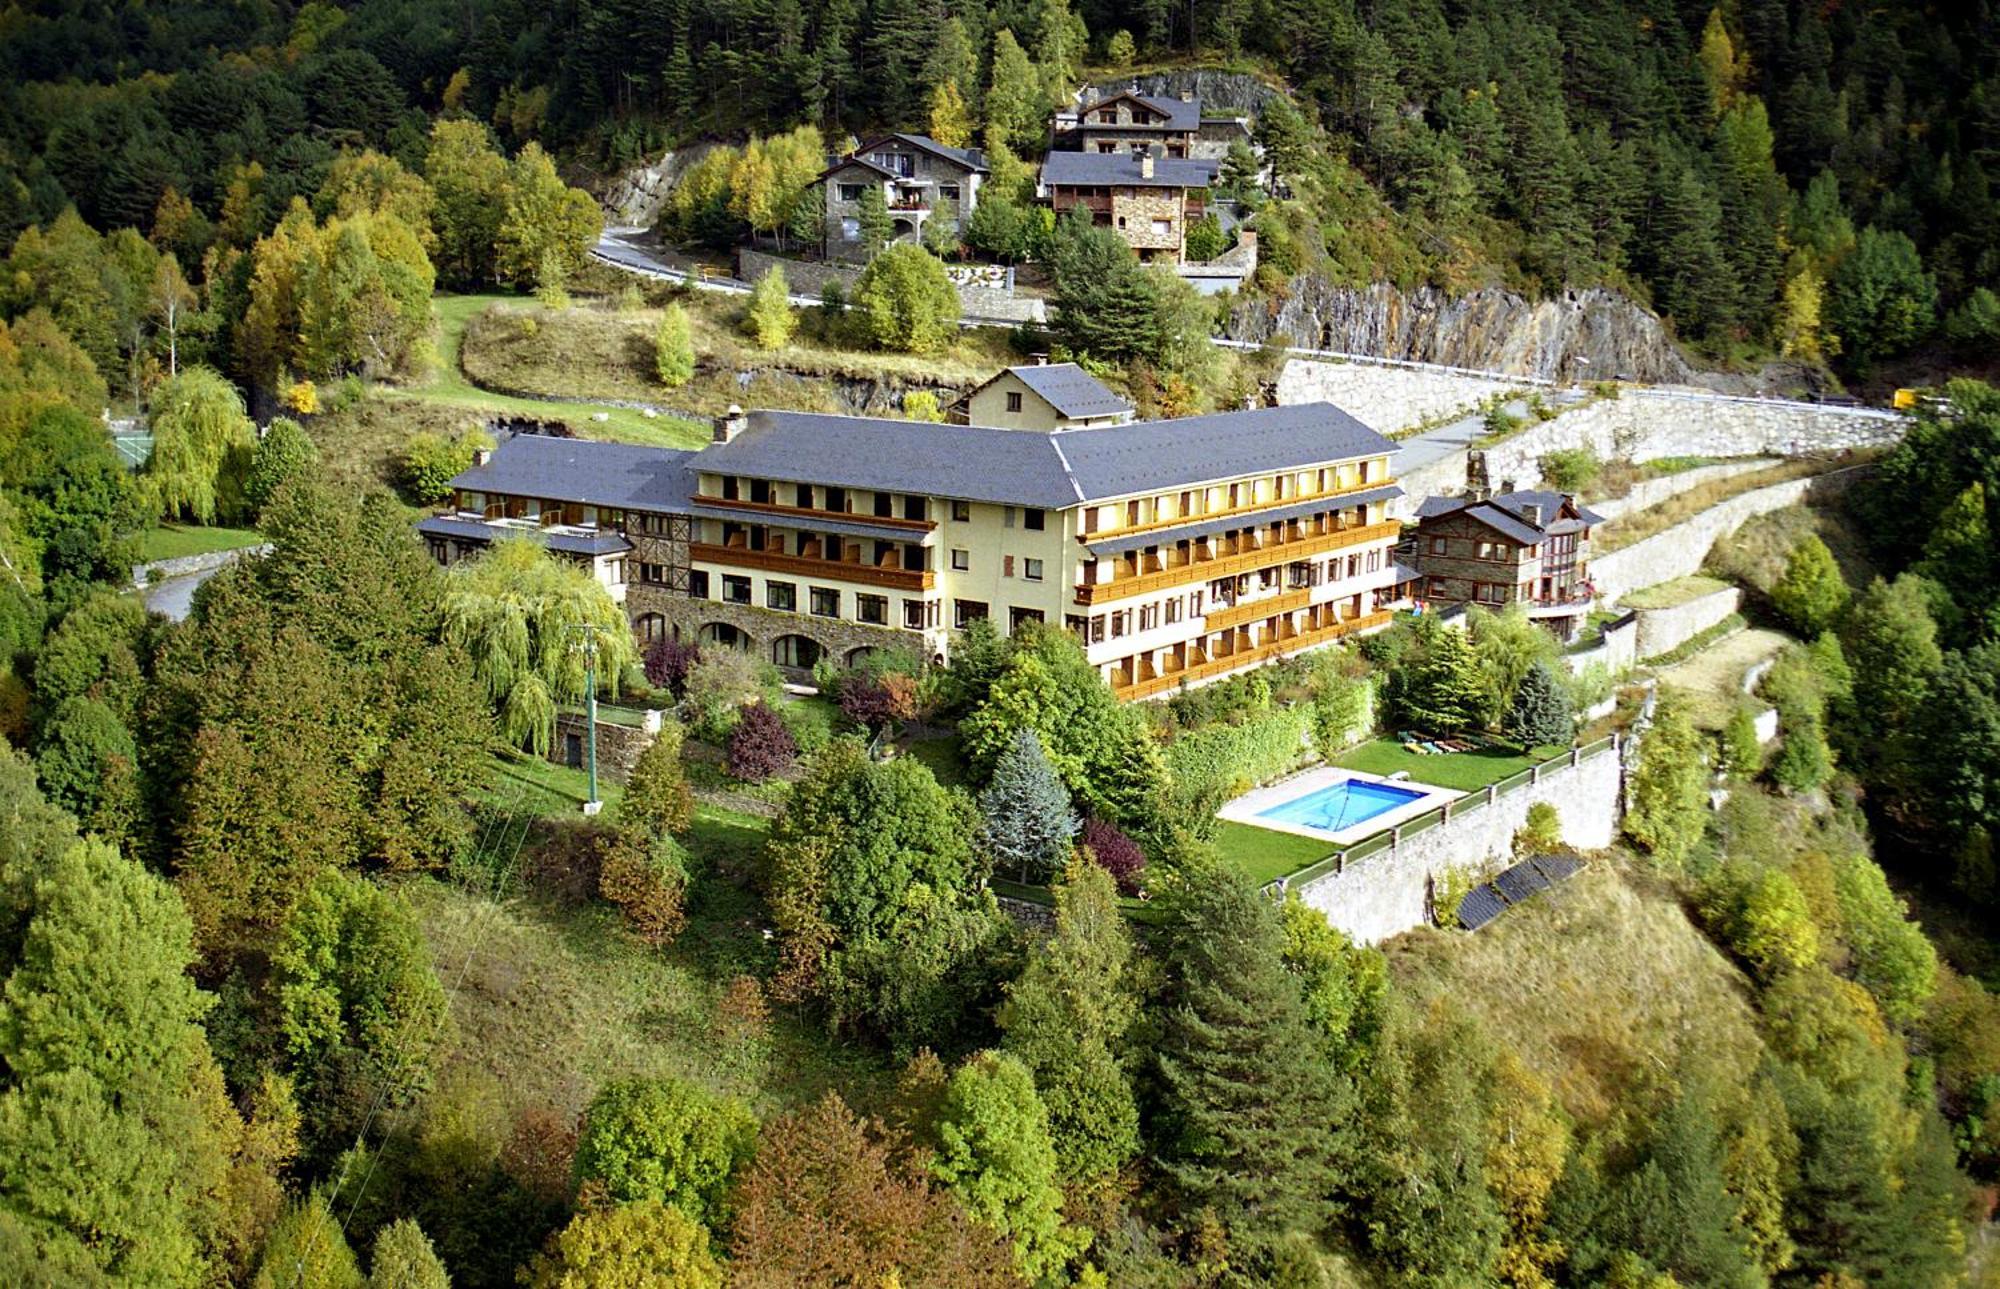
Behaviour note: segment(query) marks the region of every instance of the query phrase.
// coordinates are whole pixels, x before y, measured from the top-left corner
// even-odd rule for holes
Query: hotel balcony
[[[1396,538],[1402,528],[1398,522],[1342,526],[1326,524],[1289,524],[1281,537],[1274,540],[1262,529],[1211,543],[1194,541],[1148,555],[1129,555],[1112,564],[1112,577],[1077,585],[1074,598],[1078,605],[1101,604],[1190,583],[1247,573],[1354,545]]]
[[[1140,700],[1173,690],[1183,683],[1198,683],[1256,664],[1388,624],[1394,615],[1386,610],[1346,617],[1322,615],[1321,626],[1295,626],[1287,618],[1275,637],[1251,645],[1247,627],[1234,630],[1223,645],[1206,653],[1194,644],[1187,646],[1181,665],[1175,667],[1171,650],[1158,664],[1149,657],[1132,658],[1112,671],[1111,682],[1115,695],[1122,700]]]

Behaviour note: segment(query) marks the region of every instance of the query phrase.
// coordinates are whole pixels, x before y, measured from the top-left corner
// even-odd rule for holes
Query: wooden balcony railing
[[[1342,498],[1377,489],[1393,483],[1394,479],[1382,478],[1363,481],[1344,487],[1316,493],[1297,494],[1283,498],[1248,502],[1193,514],[1153,520],[1137,525],[1120,525],[1099,529],[1086,528],[1084,541],[1127,537],[1148,532],[1205,523],[1213,520],[1240,517],[1245,519],[1245,527],[1257,526],[1260,513],[1287,508],[1307,502],[1326,502],[1330,510],[1340,510]]]
[[[1254,571],[1357,544],[1396,538],[1402,529],[1400,523],[1387,521],[1371,525],[1362,525],[1292,541],[1271,542],[1261,548],[1236,555],[1194,559],[1185,564],[1156,572],[1075,587],[1074,599],[1079,606],[1106,603],[1172,587]]]
[[[1183,681],[1193,683],[1282,656],[1292,651],[1314,647],[1351,634],[1388,624],[1394,616],[1390,611],[1377,611],[1317,629],[1299,632],[1291,637],[1240,650],[1231,655],[1145,679],[1121,681],[1119,677],[1112,679],[1114,695],[1123,700],[1139,700],[1174,689]]]
[[[896,516],[882,516],[860,512],[841,512],[719,497],[697,496],[693,499],[697,505],[719,507],[743,511],[753,515],[765,516],[773,523],[809,528],[816,522],[826,521],[851,522],[909,530],[914,533],[931,532],[937,527],[936,522],[928,519],[917,520]]]
[[[929,571],[873,566],[854,560],[834,561],[728,547],[709,543],[690,543],[690,558],[696,562],[788,573],[807,578],[843,581],[907,591],[928,591],[935,586],[935,574]]]
[[[1310,589],[1302,589],[1293,592],[1260,599],[1242,601],[1233,606],[1210,610],[1204,617],[1204,629],[1211,632],[1230,628],[1240,624],[1258,621],[1276,614],[1291,612],[1308,606]]]

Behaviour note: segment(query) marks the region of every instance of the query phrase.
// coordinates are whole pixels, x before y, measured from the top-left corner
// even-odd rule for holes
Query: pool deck
[[[1347,846],[1466,795],[1462,792],[1405,778],[1397,779],[1330,766],[1317,766],[1247,793],[1226,804],[1218,813],[1218,817],[1259,828],[1326,841],[1338,846]],[[1347,780],[1378,784],[1423,794],[1420,798],[1382,812],[1336,832],[1261,817],[1260,813]]]

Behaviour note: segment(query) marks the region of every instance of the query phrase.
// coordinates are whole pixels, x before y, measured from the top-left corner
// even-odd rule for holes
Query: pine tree
[[[1403,669],[1396,690],[1396,705],[1405,720],[1426,733],[1449,734],[1474,726],[1487,706],[1487,694],[1477,659],[1465,631],[1430,620],[1423,630],[1421,655]]]
[[[869,183],[864,188],[858,214],[859,237],[864,257],[872,259],[886,246],[893,232],[893,224],[887,209],[886,198],[879,184]]]
[[[1351,1090],[1329,1070],[1307,1023],[1298,983],[1283,963],[1284,938],[1276,907],[1233,868],[1209,864],[1191,873],[1167,910],[1169,983],[1156,1058],[1162,1117],[1155,1139],[1160,1166],[1189,1216],[1208,1209],[1227,1231],[1233,1259],[1249,1272],[1290,1234],[1318,1232],[1330,1216],[1328,1197],[1335,1192],[1340,1132],[1349,1114]]]
[[[1567,690],[1546,662],[1537,661],[1524,676],[1503,722],[1503,731],[1525,749],[1553,746],[1566,746],[1574,739],[1575,721]]]
[[[1113,877],[1099,866],[1073,858],[1062,882],[1055,887],[1055,932],[1037,948],[997,1015],[1004,1049],[1027,1065],[1047,1107],[1062,1180],[1076,1182],[1112,1174],[1138,1153],[1140,1146],[1137,1105],[1121,1056],[1137,1012],[1133,992],[1126,978],[1133,950],[1131,932],[1117,904]]]
[[[654,337],[656,372],[661,382],[669,389],[675,389],[687,383],[694,373],[695,362],[689,321],[683,308],[677,303],[670,303],[663,312]]]
[[[985,821],[983,836],[998,871],[1015,873],[1022,882],[1047,882],[1062,867],[1080,823],[1070,806],[1069,795],[1048,760],[1038,735],[1031,729],[1021,729],[1007,753],[996,763],[991,783],[979,799]]]
[[[1311,139],[1309,129],[1287,95],[1276,95],[1259,111],[1254,137],[1263,154],[1274,185],[1281,190],[1287,189],[1289,179],[1300,173],[1308,157]]]
[[[392,1223],[377,1234],[372,1252],[369,1282],[370,1289],[450,1289],[450,1278],[427,1236],[415,1221],[405,1218]]]
[[[783,270],[774,264],[751,290],[744,320],[744,329],[758,348],[769,350],[781,348],[788,342],[796,323],[788,298],[789,290]]]

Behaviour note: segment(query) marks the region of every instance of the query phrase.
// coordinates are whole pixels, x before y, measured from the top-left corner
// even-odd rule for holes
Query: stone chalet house
[[[1114,228],[1143,260],[1161,259],[1176,264],[1182,261],[1187,228],[1205,214],[1207,191],[1214,182],[1220,165],[1218,161],[1167,157],[1150,150],[1139,152],[1050,152],[1044,160],[1039,191],[1051,204],[1059,220],[1077,206],[1088,211],[1093,224]]]
[[[1465,497],[1429,497],[1418,508],[1412,561],[1421,578],[1415,594],[1437,606],[1476,604],[1496,609],[1517,601],[1561,639],[1570,639],[1595,602],[1588,569],[1590,532],[1605,519],[1578,504],[1571,495],[1550,491],[1503,491],[1494,495],[1476,489]]]
[[[1159,421],[1022,429],[775,411],[730,412],[715,422],[712,443],[694,452],[516,435],[455,479],[452,508],[417,525],[434,556],[449,564],[511,534],[529,535],[589,567],[623,605],[641,641],[673,636],[749,651],[787,669],[806,669],[824,657],[849,666],[873,649],[900,648],[943,660],[954,630],[986,618],[1007,634],[1030,622],[1061,623],[1122,698],[1148,698],[1386,625],[1413,575],[1394,561],[1401,526],[1386,511],[1402,491],[1389,476],[1394,444],[1336,407],[1323,403]]]
[[[871,185],[882,191],[892,222],[892,241],[919,242],[927,222],[940,221],[955,229],[969,220],[988,169],[981,151],[947,147],[923,135],[898,133],[875,137],[824,171],[816,182],[825,186],[824,255],[830,260],[857,262],[867,259],[860,234],[860,211],[864,194]]]
[[[1156,151],[1164,157],[1220,160],[1234,141],[1251,142],[1250,123],[1242,117],[1204,115],[1200,99],[1145,95],[1133,90],[1109,94],[1054,115],[1050,150],[1102,153]]]
[[[947,419],[955,424],[1047,431],[1122,424],[1132,420],[1134,405],[1116,394],[1074,362],[1006,368],[948,408]]]

